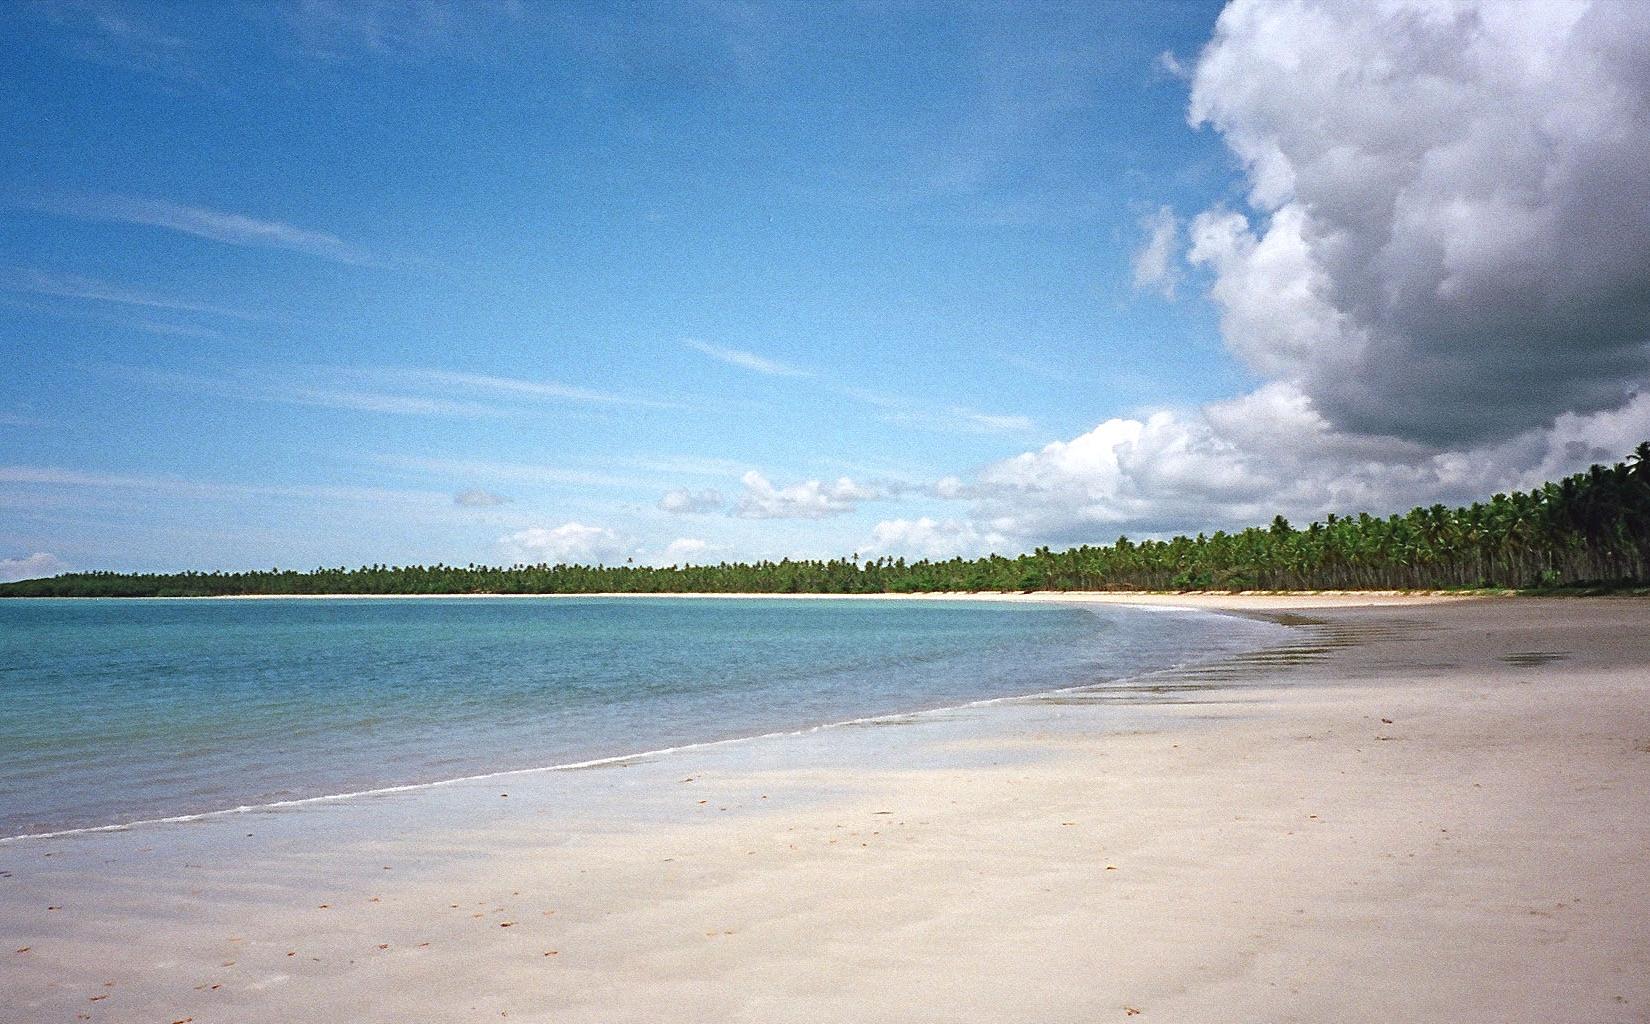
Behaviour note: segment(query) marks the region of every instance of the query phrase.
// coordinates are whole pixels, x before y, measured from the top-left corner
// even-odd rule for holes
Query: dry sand
[[[1097,692],[988,708],[916,724],[720,747],[584,776],[545,776],[448,792],[298,812],[0,845],[0,1018],[9,1021],[800,1021],[1561,1022],[1650,1022],[1650,601],[1627,600],[1328,598],[1169,598],[1169,603],[1309,617],[1289,647]]]

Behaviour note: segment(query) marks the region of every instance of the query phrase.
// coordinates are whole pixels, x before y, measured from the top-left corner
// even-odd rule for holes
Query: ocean
[[[573,765],[647,752],[1085,686],[1266,645],[1283,632],[1269,623],[1189,611],[995,601],[687,599],[639,597],[416,598],[412,599],[126,600],[0,600],[0,838],[79,830],[433,783],[499,772]]]

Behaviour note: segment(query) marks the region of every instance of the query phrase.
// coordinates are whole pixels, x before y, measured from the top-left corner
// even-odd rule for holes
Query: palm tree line
[[[1279,515],[1266,527],[1135,542],[1123,536],[1107,546],[1084,545],[1057,552],[1045,547],[1014,557],[909,561],[899,558],[767,561],[667,567],[560,564],[391,566],[171,574],[73,573],[0,585],[0,596],[61,597],[299,595],[686,593],[906,593],[943,591],[1104,590],[1233,590],[1531,588],[1629,585],[1650,582],[1650,442],[1643,442],[1622,464],[1599,466],[1527,492],[1501,494],[1463,508],[1434,505],[1387,517],[1331,515],[1300,530]]]

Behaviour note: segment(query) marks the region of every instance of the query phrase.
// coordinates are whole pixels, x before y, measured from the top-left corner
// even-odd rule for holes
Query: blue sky
[[[157,5],[90,0],[6,6],[0,17],[0,357],[0,559],[13,575],[65,568],[161,569],[572,558],[648,562],[852,553],[951,554],[1111,537],[1248,514],[1243,502],[1190,505],[1131,482],[1127,504],[1086,455],[1076,484],[1025,458],[1070,462],[1101,423],[1149,425],[1295,380],[1233,339],[1235,300],[1218,286],[1236,273],[1190,215],[1264,205],[1233,116],[1187,124],[1194,63],[1213,35],[1220,5],[361,4]],[[1435,438],[1390,460],[1434,458],[1449,447]],[[1154,222],[1164,228],[1156,264],[1148,251]]]

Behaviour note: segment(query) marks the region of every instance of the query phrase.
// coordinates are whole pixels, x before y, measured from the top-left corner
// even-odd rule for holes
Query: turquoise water
[[[1193,613],[1006,603],[559,598],[455,599],[411,600],[0,600],[0,836],[86,828],[587,760],[1100,682],[1268,642],[1278,626]]]

